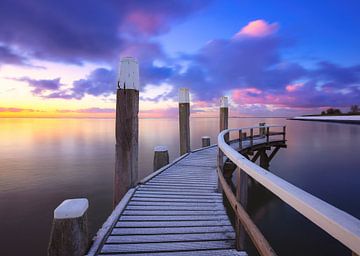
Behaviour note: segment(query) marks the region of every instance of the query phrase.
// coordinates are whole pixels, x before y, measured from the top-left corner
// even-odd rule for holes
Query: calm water
[[[65,198],[86,197],[90,200],[89,216],[90,228],[93,233],[99,228],[111,211],[112,203],[112,181],[114,162],[114,120],[86,119],[0,119],[0,255],[45,255],[54,208]],[[292,121],[276,118],[230,119],[230,127],[254,125],[264,121],[268,124],[287,124],[288,148],[280,150],[271,163],[269,170],[290,182],[359,218],[360,212],[359,198],[360,192],[360,126],[343,124]],[[298,214],[275,197],[264,194],[252,208],[251,214],[279,255],[349,255],[347,249]],[[140,176],[144,177],[152,171],[153,146],[164,144],[168,146],[171,160],[178,156],[178,125],[176,119],[141,119],[140,124]],[[215,143],[218,126],[218,119],[191,119],[191,136],[193,149],[200,147],[200,137],[208,134]]]

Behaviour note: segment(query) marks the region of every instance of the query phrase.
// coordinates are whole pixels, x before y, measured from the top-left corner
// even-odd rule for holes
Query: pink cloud
[[[286,91],[291,92],[297,91],[299,89],[304,86],[304,83],[295,83],[293,84],[288,84],[286,87]]]
[[[148,13],[144,11],[138,10],[136,10],[126,16],[124,24],[123,23],[122,28],[127,28],[129,31],[129,28],[136,29],[138,33],[139,32],[146,34],[155,34],[157,33],[159,29],[161,29],[165,19],[161,14],[157,13],[156,14],[152,13]]]
[[[279,27],[277,23],[268,23],[264,20],[260,19],[249,22],[246,26],[245,26],[237,33],[235,34],[234,38],[247,37],[265,37],[270,35],[274,33],[278,30],[278,26]]]
[[[237,89],[233,90],[232,93],[231,98],[236,102],[242,104],[251,104],[263,100],[263,97],[261,96],[263,93],[263,91],[257,88],[251,87],[252,88]]]

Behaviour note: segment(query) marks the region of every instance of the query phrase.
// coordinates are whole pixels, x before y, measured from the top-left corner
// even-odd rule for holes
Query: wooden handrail
[[[217,168],[218,177],[223,191],[231,206],[235,213],[237,219],[239,219],[244,228],[254,244],[261,256],[273,256],[277,255],[268,242],[257,227],[252,221],[248,214],[237,200],[229,186],[226,182],[220,169],[221,168]]]
[[[360,220],[341,210],[312,195],[271,173],[247,159],[224,141],[224,135],[232,131],[238,131],[241,129],[229,129],[221,132],[218,136],[218,144],[219,150],[239,168],[274,194],[305,217],[311,221],[350,249],[355,253],[360,254]],[[278,126],[264,126],[267,127],[280,127]],[[250,127],[254,129],[259,127]]]

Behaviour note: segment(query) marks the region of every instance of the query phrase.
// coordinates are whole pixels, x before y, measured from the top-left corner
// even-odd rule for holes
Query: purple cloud
[[[32,92],[34,95],[46,97],[46,93],[50,91],[52,92],[54,91],[58,91],[62,85],[60,82],[60,78],[50,79],[32,79],[27,77],[23,77],[21,78],[13,78],[13,79],[18,81],[27,82],[30,87],[32,88]]]
[[[27,65],[27,59],[24,57],[17,54],[8,47],[0,45],[0,65],[3,64],[8,64],[23,65]]]
[[[128,51],[132,44],[151,44],[148,37],[161,34],[169,30],[172,24],[178,22],[191,14],[204,7],[208,1],[198,0],[186,0],[182,1],[172,0],[163,1],[159,0],[150,1],[144,0],[122,1],[92,1],[82,0],[74,1],[68,0],[52,2],[48,1],[2,0],[0,6],[0,44],[7,45],[14,45],[26,52],[31,56],[40,59],[69,62],[81,64],[85,61],[110,62],[118,59],[119,53]]]

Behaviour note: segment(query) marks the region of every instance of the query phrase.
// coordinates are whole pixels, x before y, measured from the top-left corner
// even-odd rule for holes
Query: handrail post
[[[270,127],[267,127],[266,130],[266,142],[269,143],[270,131]]]
[[[116,156],[114,182],[114,195],[113,199],[114,207],[119,203],[123,196],[127,193],[128,189],[136,184],[138,179],[138,123],[139,101],[139,66],[137,60],[131,57],[126,57],[121,59],[116,102]]]
[[[241,150],[242,149],[242,145],[243,139],[242,129],[240,129],[239,132],[239,149]]]
[[[236,169],[237,174],[236,179],[237,180],[236,187],[236,198],[238,202],[242,205],[245,210],[247,209],[248,193],[248,175],[243,171],[239,168]],[[245,242],[246,232],[244,228],[241,224],[239,218],[235,218],[236,238],[236,249],[239,250],[244,250],[245,248]]]
[[[217,165],[220,171],[223,172],[223,153],[221,149],[219,147],[218,149],[218,153],[217,157],[218,157],[217,161]],[[222,190],[222,188],[221,183],[219,179],[218,180],[218,187],[217,191],[220,193],[224,192]]]
[[[286,138],[286,126],[283,126],[283,139],[285,142]]]
[[[180,141],[180,155],[183,155],[189,152],[190,152],[190,123],[189,119],[190,113],[190,105],[189,92],[188,88],[180,88],[179,91],[179,119]]]
[[[260,123],[259,122],[259,127],[260,125],[259,130],[259,136],[261,137],[265,135],[265,127],[263,127],[267,124],[264,122]]]
[[[252,148],[253,144],[253,134],[254,136],[253,132],[253,128],[250,128],[250,145]]]

